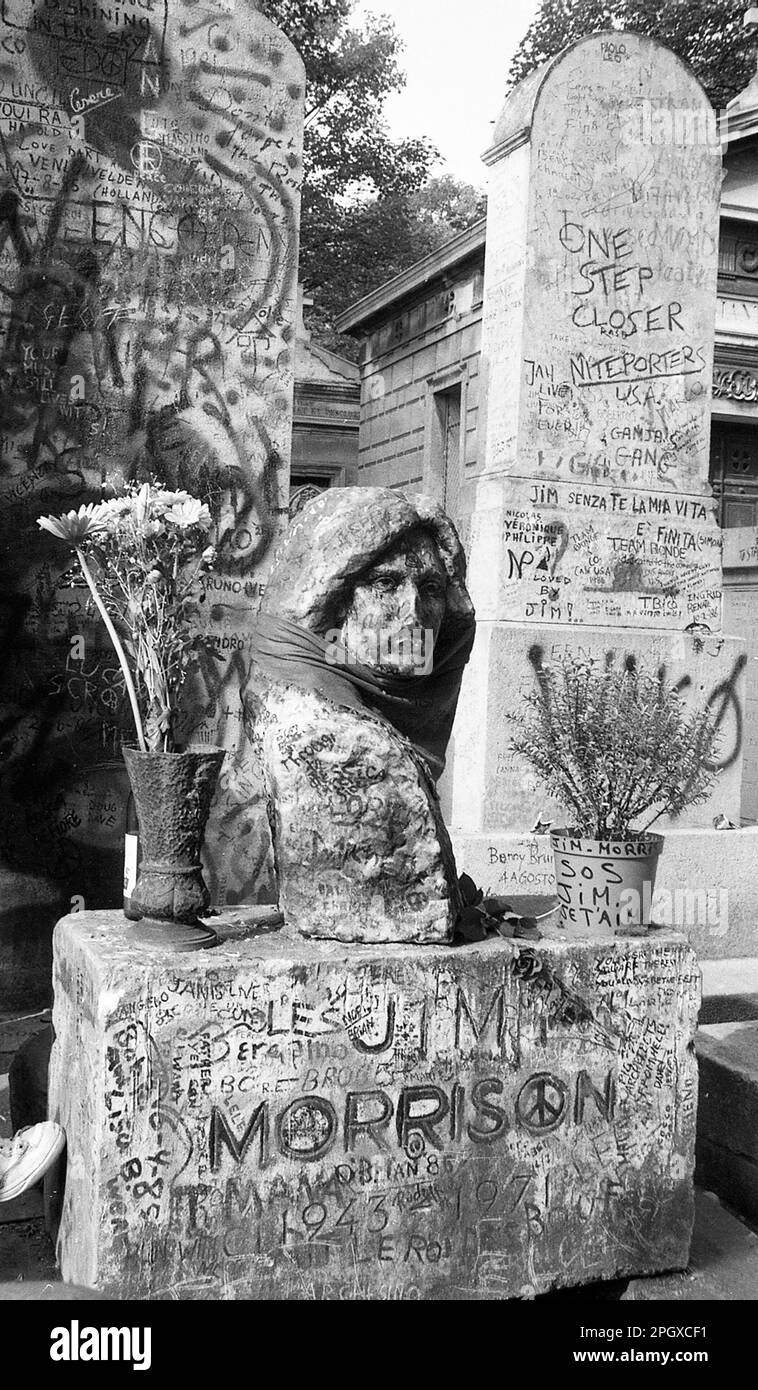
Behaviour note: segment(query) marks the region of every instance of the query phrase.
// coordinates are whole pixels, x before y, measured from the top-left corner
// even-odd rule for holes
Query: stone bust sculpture
[[[451,940],[460,903],[454,859],[434,785],[443,768],[464,667],[473,645],[475,618],[465,586],[465,558],[454,527],[434,500],[379,488],[344,488],[324,492],[298,512],[275,557],[256,629],[253,670],[247,702],[248,725],[262,762],[284,918],[305,935],[350,941],[438,943]]]

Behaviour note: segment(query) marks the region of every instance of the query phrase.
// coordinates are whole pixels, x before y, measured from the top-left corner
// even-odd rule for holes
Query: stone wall
[[[739,964],[755,957],[756,902],[755,866],[758,861],[758,828],[751,827],[740,830],[705,829],[667,830],[663,851],[646,905],[654,924],[671,928],[685,936],[702,964],[732,960]],[[544,911],[555,903],[556,886],[554,857],[549,834],[483,833],[452,838],[458,868],[470,874],[487,895],[503,896],[520,911],[535,911],[534,902],[518,906],[520,898],[541,898]]]
[[[634,658],[654,671],[661,665],[694,705],[715,711],[723,738],[712,764],[721,773],[707,802],[682,813],[682,825],[707,826],[719,811],[739,820],[745,656],[740,640],[723,633],[721,541],[709,479],[709,443],[717,286],[721,155],[712,108],[700,84],[676,56],[652,39],[608,33],[584,37],[542,66],[508,96],[485,161],[491,166],[482,333],[480,441],[475,473],[467,479],[461,500],[462,534],[470,558],[469,588],[478,618],[477,642],[462,685],[445,792],[455,833],[526,832],[538,817],[565,819],[508,748],[535,682],[526,657],[535,646],[557,669],[565,659]]]
[[[462,385],[462,453],[466,472],[476,463],[481,319],[481,269],[477,265],[454,268],[449,286],[436,285],[425,297],[379,326],[368,337],[364,346],[361,369],[361,414],[358,481],[363,484],[421,491],[431,442],[429,438],[434,389],[445,389],[451,380]]]
[[[584,481],[694,493],[707,490],[710,405],[716,295],[721,156],[713,111],[694,75],[674,55],[652,39],[606,33],[583,38],[543,67],[507,99],[487,158],[492,170],[488,214],[483,339],[488,399],[486,449],[480,451],[480,470],[550,481],[566,478],[567,453],[582,451]],[[621,430],[643,428],[637,457]]]
[[[474,833],[484,829],[514,832],[528,830],[538,817],[563,825],[567,812],[551,799],[523,756],[513,751],[511,744],[526,706],[525,699],[535,690],[535,675],[528,654],[537,643],[546,662],[554,666],[570,657],[604,661],[607,653],[615,653],[617,662],[630,655],[665,668],[673,683],[681,686],[683,697],[699,708],[708,707],[718,722],[720,739],[711,763],[719,775],[705,802],[687,809],[685,824],[704,828],[712,826],[715,815],[724,814],[739,824],[742,762],[745,746],[743,690],[745,655],[738,641],[717,636],[696,637],[686,633],[660,632],[653,634],[631,629],[615,636],[609,628],[572,628],[546,623],[537,631],[514,624],[480,622],[475,647],[462,685],[459,709],[448,754],[448,766],[440,785],[443,805],[452,825]],[[669,828],[665,817],[657,828]]]

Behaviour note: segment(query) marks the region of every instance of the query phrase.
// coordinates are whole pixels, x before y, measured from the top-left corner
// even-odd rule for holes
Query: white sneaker
[[[18,1130],[10,1140],[0,1139],[0,1202],[9,1201],[17,1197],[37,1182],[51,1166],[62,1151],[65,1144],[65,1134],[60,1125],[50,1120]]]

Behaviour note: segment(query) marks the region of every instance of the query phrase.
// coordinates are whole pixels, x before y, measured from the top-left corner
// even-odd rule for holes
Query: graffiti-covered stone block
[[[701,495],[671,497],[649,489],[497,478],[479,486],[476,511],[464,518],[463,527],[471,560],[470,583],[478,620],[500,619],[514,622],[613,625],[633,629],[686,631],[693,624],[703,631],[720,632],[722,616],[721,530],[717,524],[714,501]]]
[[[51,1112],[67,1129],[68,1173],[58,1246],[63,1276],[127,1298],[504,1299],[611,1277],[684,1267],[690,1250],[697,1078],[692,1043],[701,987],[695,959],[681,936],[528,943],[497,939],[455,949],[306,942],[282,930],[255,935],[228,914],[217,923],[226,940],[210,955],[174,958],[131,946],[127,925],[114,913],[81,913],[63,918],[55,931],[56,1039],[51,1068]]]

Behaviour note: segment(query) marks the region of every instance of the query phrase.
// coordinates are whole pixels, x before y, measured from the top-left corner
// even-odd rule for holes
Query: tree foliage
[[[356,200],[339,210],[339,235],[334,235],[335,216],[328,202],[315,201],[310,204],[308,235],[318,247],[318,265],[309,282],[315,286],[316,301],[308,323],[326,345],[353,354],[352,341],[330,334],[329,326],[334,317],[373,289],[391,279],[482,217],[486,209],[486,195],[472,186],[446,175],[430,180],[414,193],[388,192],[366,200]],[[323,224],[317,220],[323,212]]]
[[[486,212],[486,193],[481,189],[459,180],[448,174],[431,179],[420,189],[409,196],[407,200],[409,209],[415,221],[419,236],[426,235],[430,243],[428,250],[434,249],[484,216]]]
[[[539,11],[516,52],[508,75],[512,86],[568,44],[589,33],[611,28],[631,30],[658,39],[689,63],[702,83],[713,105],[720,110],[747,85],[755,69],[754,43],[743,32],[743,17],[747,7],[744,0],[541,0]]]
[[[261,9],[281,27],[301,53],[306,68],[305,157],[306,194],[328,194],[332,199],[342,197],[356,187],[389,193],[417,187],[424,181],[430,162],[437,155],[429,141],[421,139],[392,140],[387,130],[382,111],[388,95],[403,88],[406,79],[398,63],[403,44],[389,17],[368,15],[361,29],[352,28],[348,23],[354,0],[261,0]]]
[[[307,72],[300,275],[316,298],[309,325],[319,331],[355,298],[396,271],[415,221],[404,199],[423,185],[438,153],[426,138],[394,140],[388,132],[383,110],[388,96],[403,87],[405,79],[399,62],[403,44],[387,16],[368,16],[360,30],[349,23],[354,0],[261,0],[260,7],[288,36],[300,52]]]

